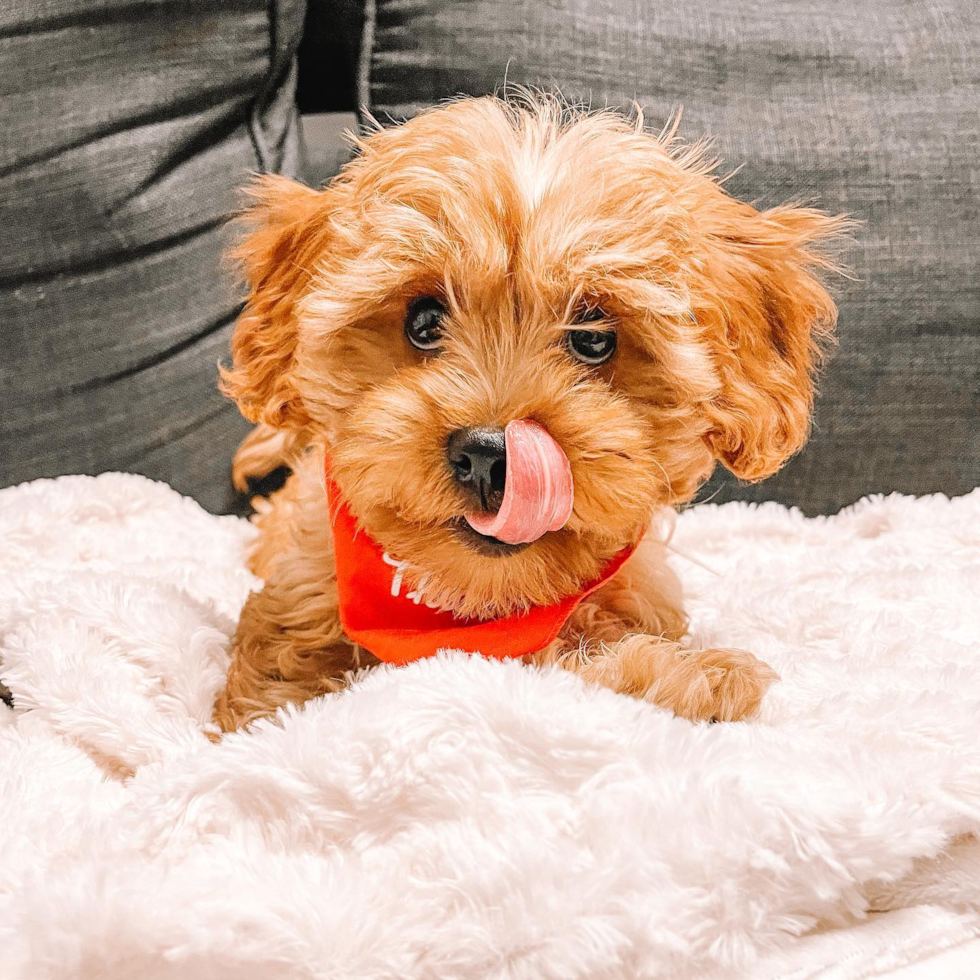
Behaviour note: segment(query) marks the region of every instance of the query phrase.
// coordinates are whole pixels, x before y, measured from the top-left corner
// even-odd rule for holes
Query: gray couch
[[[812,442],[782,473],[758,486],[742,486],[721,471],[702,495],[717,499],[777,499],[815,513],[832,511],[871,492],[963,493],[980,483],[980,170],[980,78],[975,51],[980,38],[980,9],[973,0],[822,2],[807,0],[645,0],[379,0],[335,2],[152,0],[136,6],[121,0],[20,0],[0,6],[0,96],[7,138],[0,142],[0,373],[6,404],[0,419],[0,483],[65,473],[127,468],[164,480],[216,511],[241,508],[228,483],[228,461],[246,426],[215,390],[215,363],[226,351],[241,294],[221,259],[240,188],[252,170],[277,170],[325,180],[344,158],[334,114],[366,107],[379,119],[402,118],[441,98],[499,90],[504,81],[549,86],[594,105],[643,103],[654,126],[683,104],[683,136],[713,136],[736,195],[765,205],[798,197],[864,222],[844,257],[854,278],[839,281],[840,346],[824,377]]]

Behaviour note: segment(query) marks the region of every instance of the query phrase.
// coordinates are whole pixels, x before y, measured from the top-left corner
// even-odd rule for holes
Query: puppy
[[[644,132],[643,119],[569,109],[555,100],[481,98],[447,104],[358,142],[359,154],[329,186],[317,192],[278,176],[260,179],[239,254],[251,291],[233,338],[233,368],[223,372],[223,389],[259,427],[241,447],[234,474],[239,482],[289,460],[294,470],[283,489],[256,506],[259,534],[250,562],[265,584],[245,604],[214,718],[225,732],[291,703],[341,689],[352,670],[386,661],[402,663],[447,647],[559,665],[590,681],[655,703],[691,720],[738,720],[753,713],[776,674],[747,652],[687,649],[679,586],[664,561],[664,514],[691,499],[718,460],[743,481],[765,479],[801,447],[808,433],[815,362],[835,323],[836,308],[816,275],[831,265],[818,248],[845,224],[816,210],[787,206],[761,212],[726,195],[700,151]]]

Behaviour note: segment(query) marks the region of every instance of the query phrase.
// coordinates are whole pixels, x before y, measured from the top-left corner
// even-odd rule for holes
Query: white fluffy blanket
[[[964,498],[875,498],[830,519],[808,520],[779,506],[701,506],[681,516],[674,542],[699,644],[744,646],[771,662],[782,676],[752,724],[692,725],[654,707],[584,685],[570,675],[455,655],[367,676],[346,694],[322,699],[213,746],[200,732],[225,668],[227,639],[252,580],[240,555],[252,532],[243,520],[212,517],[164,486],[131,475],[41,481],[0,492],[0,676],[13,692],[17,710],[0,707],[0,976],[7,978],[446,978],[766,978],[959,976],[951,969],[907,972],[936,952],[979,963],[980,852],[973,836],[980,828],[980,490]],[[899,910],[855,924],[868,908]]]

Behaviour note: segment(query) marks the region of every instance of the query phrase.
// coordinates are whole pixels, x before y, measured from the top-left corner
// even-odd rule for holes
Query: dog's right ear
[[[247,233],[231,256],[241,264],[250,291],[232,338],[233,368],[220,368],[222,392],[233,398],[246,418],[278,428],[301,428],[310,421],[291,377],[297,343],[297,306],[307,288],[316,255],[325,245],[329,208],[329,191],[316,191],[284,177],[269,174],[258,178],[248,192],[254,202],[241,219]]]

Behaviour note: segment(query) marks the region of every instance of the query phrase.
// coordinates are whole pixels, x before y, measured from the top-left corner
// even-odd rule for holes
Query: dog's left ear
[[[850,223],[811,209],[787,206],[762,212],[728,197],[710,216],[704,291],[696,303],[695,315],[712,340],[722,388],[706,407],[710,428],[705,440],[715,456],[739,478],[754,482],[772,474],[807,441],[814,393],[814,373],[823,343],[831,339],[836,320],[836,305],[814,273],[834,267],[832,262],[816,248],[820,243],[840,235]]]

